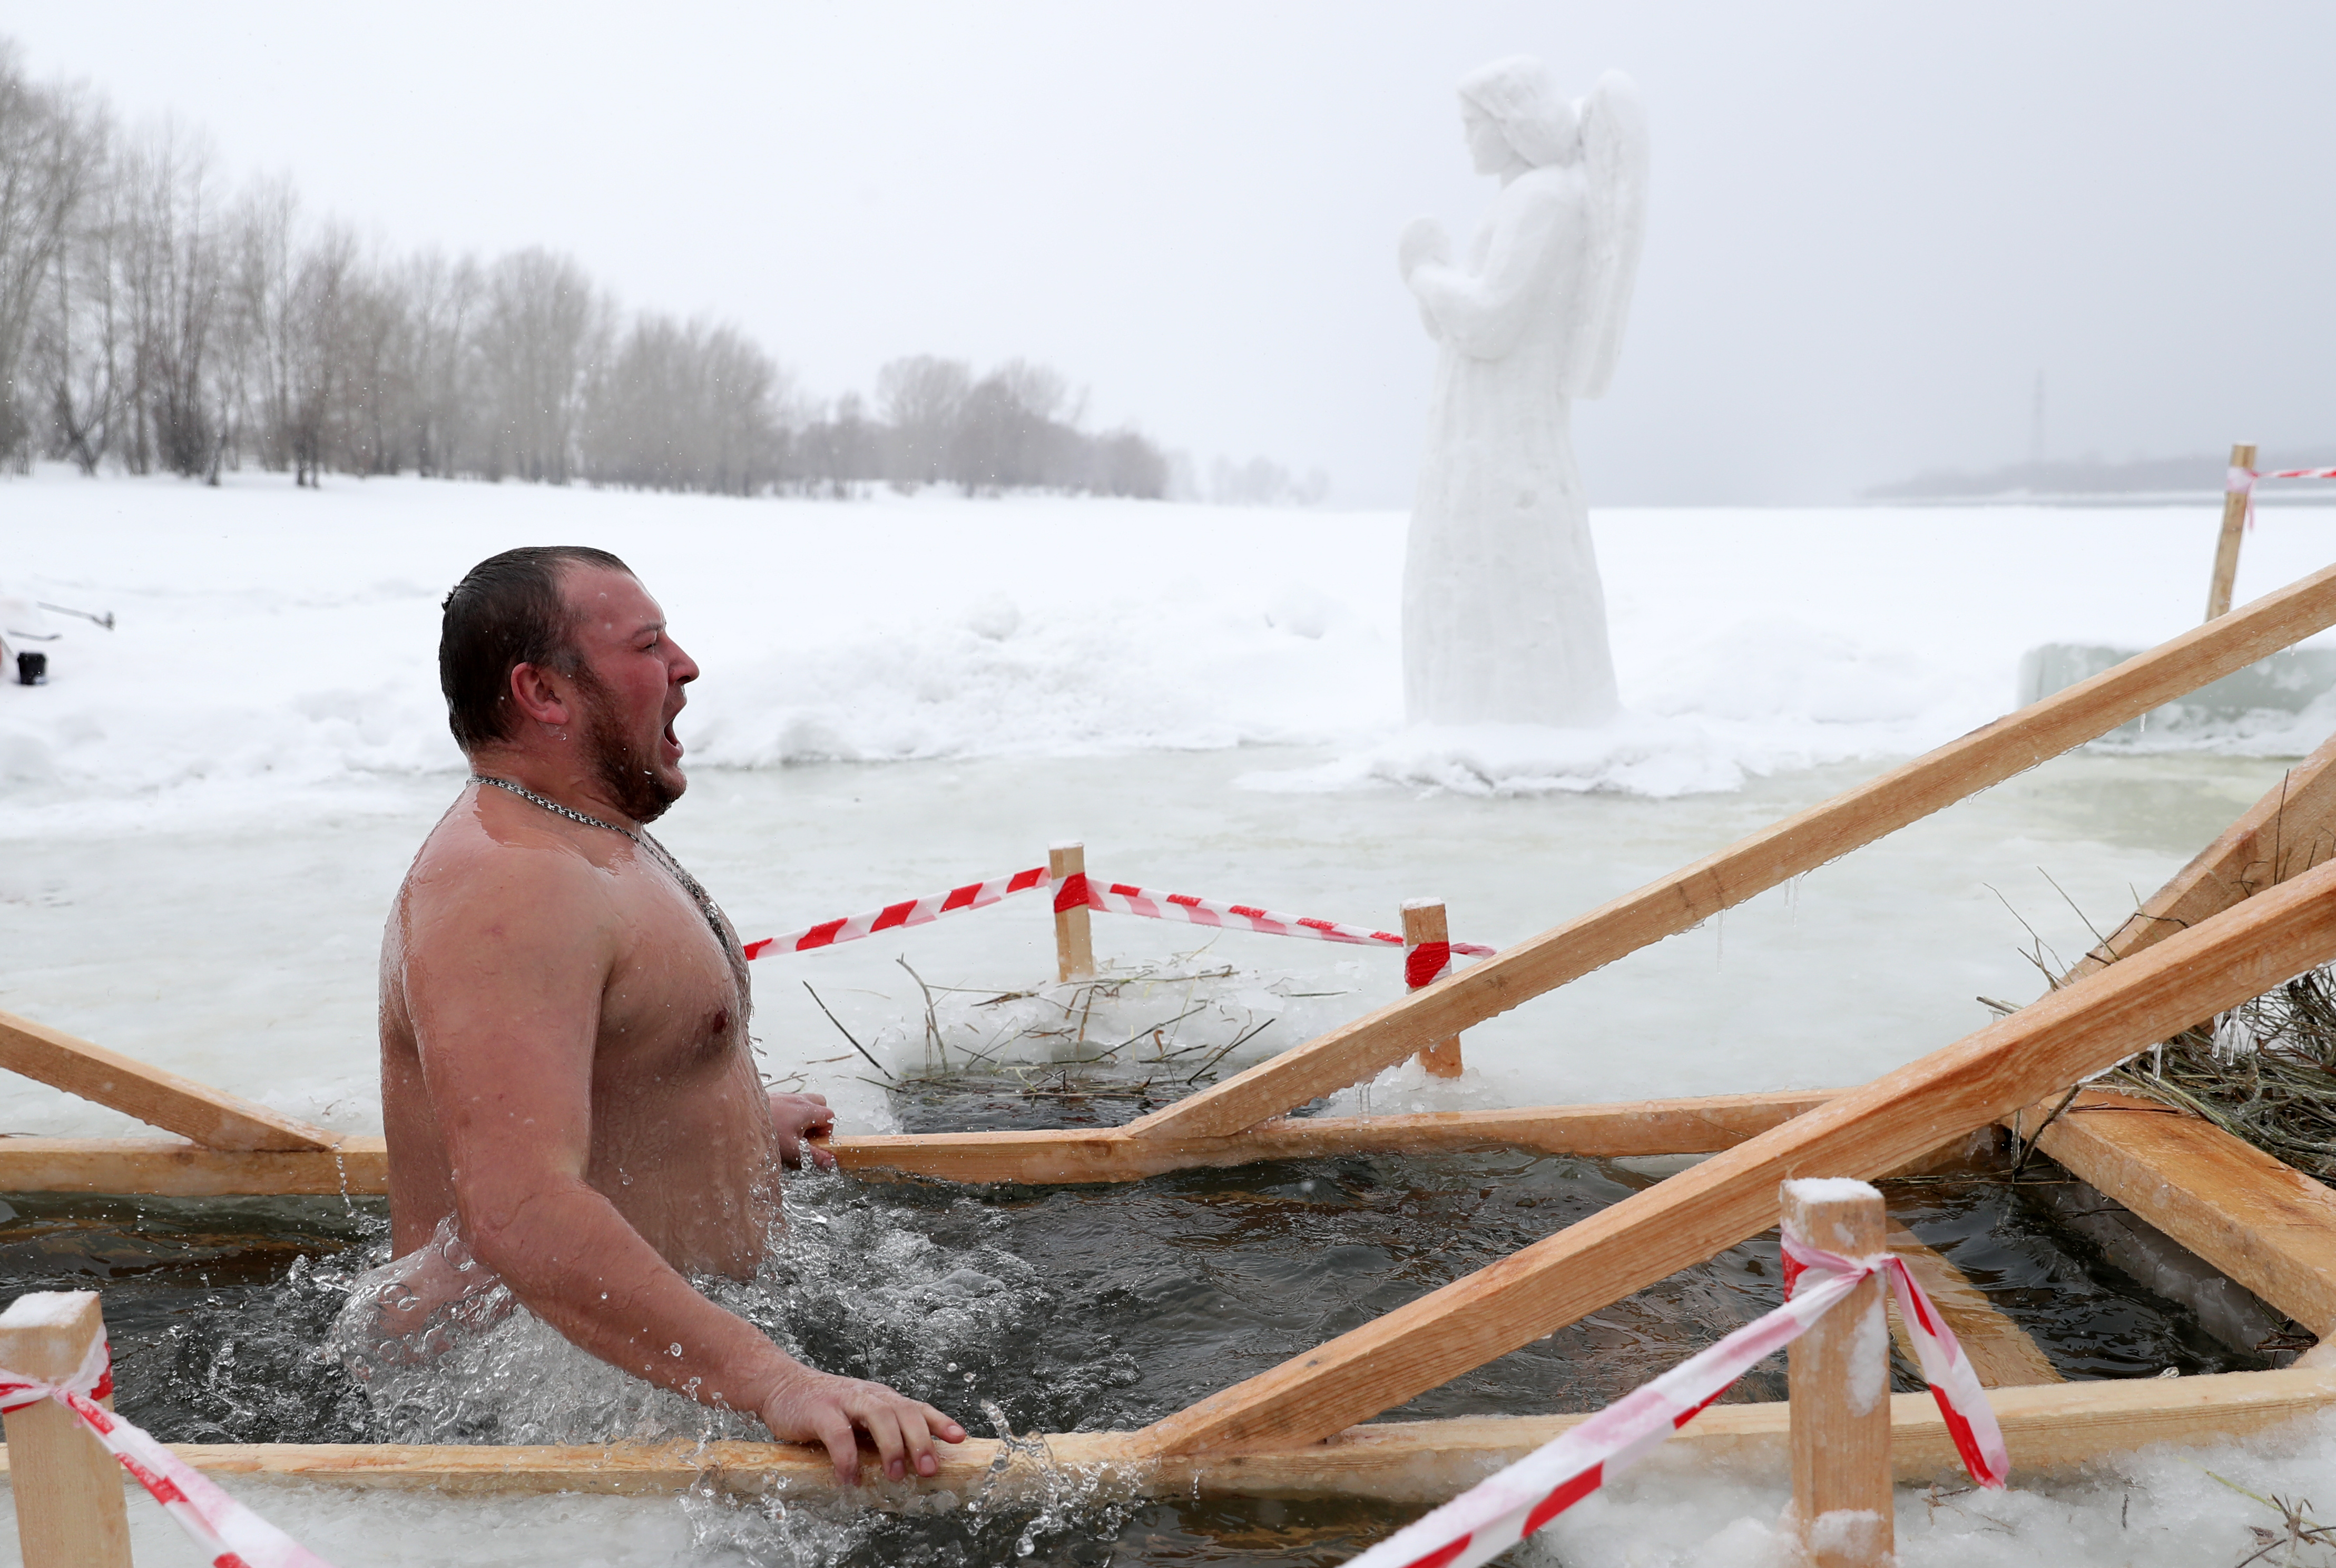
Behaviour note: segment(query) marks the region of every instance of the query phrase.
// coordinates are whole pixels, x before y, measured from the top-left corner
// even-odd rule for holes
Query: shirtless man
[[[777,1167],[798,1163],[808,1134],[832,1125],[821,1098],[764,1092],[748,1045],[749,984],[737,937],[702,888],[644,832],[686,789],[674,724],[699,668],[667,633],[662,610],[620,560],[597,550],[512,550],[476,566],[446,599],[439,663],[452,724],[474,777],[423,846],[402,887],[384,934],[380,1021],[394,1250],[424,1297],[473,1258],[536,1315],[594,1357],[706,1404],[754,1414],[781,1439],[823,1443],[842,1481],[854,1481],[864,1432],[892,1478],[936,1473],[933,1439],[959,1443],[966,1434],[942,1413],[881,1385],[813,1371],[690,1286],[686,1273],[752,1277],[780,1213]]]

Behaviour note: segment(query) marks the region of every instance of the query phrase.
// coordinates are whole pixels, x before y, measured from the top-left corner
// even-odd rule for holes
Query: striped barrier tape
[[[2299,479],[2336,479],[2336,468],[2294,469],[2273,471],[2257,471],[2234,467],[2228,471],[2230,490],[2251,490],[2256,481],[2265,479],[2282,480]]]
[[[1475,1568],[1494,1559],[1627,1469],[1711,1404],[1746,1371],[1796,1339],[1874,1272],[1885,1273],[1964,1467],[1981,1486],[2000,1488],[2008,1474],[2008,1457],[2000,1433],[1974,1370],[1903,1261],[1887,1253],[1854,1259],[1815,1249],[1787,1229],[1783,1237],[1786,1295],[1785,1304],[1742,1328],[1351,1561],[1347,1568]]]
[[[1399,934],[1179,894],[1160,892],[1125,884],[1101,884],[1083,872],[1066,878],[1056,895],[1055,909],[1058,914],[1085,905],[1090,910],[1163,920],[1182,920],[1199,925],[1359,945],[1409,946]],[[1475,944],[1444,943],[1441,960],[1428,979],[1440,978],[1453,954],[1477,957],[1490,956],[1497,950]],[[1429,955],[1439,944],[1427,943],[1412,950]]]
[[[93,1341],[79,1369],[62,1384],[53,1384],[0,1368],[0,1411],[14,1411],[51,1398],[69,1409],[200,1547],[212,1568],[332,1568],[262,1519],[141,1429],[96,1403],[112,1394],[109,1343],[102,1337]]]
[[[2273,471],[2257,471],[2231,465],[2226,472],[2226,492],[2245,495],[2245,526],[2251,530],[2254,524],[2254,486],[2259,480],[2286,480],[2300,479],[2326,480],[2336,479],[2336,468],[2294,469]]]
[[[1437,941],[1409,945],[1397,934],[1172,893],[1160,893],[1124,884],[1100,884],[1080,872],[1066,878],[1056,891],[1053,907],[1057,914],[1079,908],[1157,919],[1181,919],[1194,924],[1362,945],[1390,945],[1406,948],[1406,984],[1414,990],[1450,973],[1453,956],[1486,957],[1496,950],[1480,945]],[[751,961],[771,952],[804,951],[862,939],[888,930],[925,924],[949,914],[986,907],[1014,894],[1054,886],[1048,869],[1040,866],[859,914],[829,920],[788,935],[744,943],[743,955]]]
[[[1455,952],[1484,957],[1494,950],[1465,944],[1457,947],[1447,940],[1436,940],[1406,946],[1405,979],[1407,990],[1418,990],[1452,972]]]
[[[770,951],[803,951],[866,938],[885,930],[929,923],[941,916],[988,906],[1017,892],[1047,887],[1051,881],[1046,868],[1039,867],[953,889],[945,893],[889,905],[873,911],[826,921],[788,936],[768,938],[744,944],[743,953],[750,961]]]

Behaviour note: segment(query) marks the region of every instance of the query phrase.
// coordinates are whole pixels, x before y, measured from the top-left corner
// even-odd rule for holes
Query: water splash
[[[1025,1345],[1056,1304],[1030,1263],[987,1237],[1006,1222],[967,1197],[940,1215],[907,1213],[841,1175],[808,1175],[791,1184],[787,1204],[793,1222],[775,1226],[754,1279],[698,1278],[692,1282],[715,1303],[754,1324],[797,1360],[832,1373],[880,1381],[947,1408],[965,1406],[1010,1349]],[[769,1434],[752,1416],[714,1409],[629,1376],[580,1350],[518,1303],[506,1285],[477,1263],[449,1223],[417,1252],[340,1281],[346,1294],[326,1348],[363,1389],[375,1440],[407,1443],[577,1443],[674,1438],[764,1440]],[[1132,1377],[1132,1366],[1073,1367],[1054,1392]],[[1061,1414],[1058,1401],[1046,1401],[1029,1415]]]

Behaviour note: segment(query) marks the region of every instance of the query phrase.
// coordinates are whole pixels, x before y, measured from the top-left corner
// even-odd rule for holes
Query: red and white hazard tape
[[[1407,989],[1417,990],[1452,973],[1455,955],[1488,956],[1494,950],[1465,944],[1455,944],[1439,940],[1407,945],[1406,949],[1406,982]]]
[[[1454,956],[1485,957],[1496,950],[1478,945],[1440,941],[1409,945],[1401,935],[1325,920],[1114,883],[1102,884],[1082,872],[1066,877],[1056,892],[1054,907],[1057,914],[1080,908],[1158,919],[1183,920],[1194,924],[1361,945],[1405,947],[1406,985],[1415,990],[1449,973]],[[804,951],[865,938],[887,930],[928,923],[945,915],[992,905],[1013,894],[1054,886],[1049,871],[1042,866],[826,922],[787,935],[744,943],[743,953],[750,961],[774,951]]]
[[[1967,1471],[1984,1487],[2003,1486],[2009,1456],[1979,1380],[1956,1341],[1903,1261],[1886,1254],[1854,1259],[1817,1250],[1788,1231],[1784,1235],[1786,1304],[1744,1327],[1350,1562],[1347,1568],[1474,1568],[1496,1557],[1620,1474],[1697,1416],[1757,1362],[1792,1342],[1872,1274],[1883,1271],[1898,1298],[1922,1366]]]
[[[2234,491],[2250,491],[2256,481],[2264,479],[2280,480],[2302,479],[2336,479],[2336,468],[2296,469],[2275,471],[2256,471],[2234,467],[2228,470],[2228,489]]]
[[[2296,469],[2275,471],[2258,471],[2234,466],[2226,470],[2226,492],[2243,494],[2246,498],[2245,524],[2251,530],[2254,523],[2254,486],[2259,480],[2290,480],[2298,479],[2328,480],[2336,479],[2336,468]]]
[[[1124,884],[1100,883],[1084,873],[1073,873],[1057,890],[1054,907],[1058,914],[1083,906],[1092,910],[1163,920],[1182,920],[1199,925],[1359,945],[1407,946],[1401,935],[1176,893],[1164,893]],[[1416,950],[1437,960],[1432,979],[1448,969],[1451,955],[1489,956],[1496,950],[1474,944],[1421,944]],[[1411,980],[1415,989],[1427,980]]]
[[[116,1459],[201,1547],[211,1568],[331,1568],[328,1564],[259,1517],[139,1427],[96,1403],[112,1393],[108,1343],[100,1338],[73,1377],[58,1386],[0,1368],[0,1411],[14,1411],[50,1398],[72,1410]]]
[[[744,944],[744,956],[751,960],[771,951],[803,951],[861,939],[887,930],[928,923],[944,915],[989,906],[1014,893],[1049,886],[1049,872],[1043,866],[953,889],[947,892],[889,905],[877,911],[826,921],[791,935],[764,939]]]

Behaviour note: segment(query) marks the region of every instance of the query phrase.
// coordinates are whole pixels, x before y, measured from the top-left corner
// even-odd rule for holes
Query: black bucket
[[[28,686],[45,684],[47,680],[47,657],[45,651],[27,650],[19,653],[16,657],[18,685]]]

